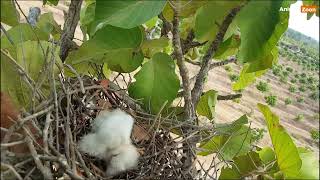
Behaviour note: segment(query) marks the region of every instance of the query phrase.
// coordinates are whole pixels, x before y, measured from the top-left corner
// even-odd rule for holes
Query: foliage
[[[297,80],[293,78],[293,79],[290,80],[291,83],[296,83],[297,81]]]
[[[300,92],[305,92],[306,91],[305,86],[301,86],[298,88]]]
[[[280,75],[280,82],[285,83],[287,83],[288,79],[288,77],[284,75]]]
[[[256,86],[257,89],[262,92],[266,92],[270,90],[269,89],[268,83],[260,81]]]
[[[312,138],[313,139],[317,141],[319,141],[320,137],[319,132],[319,130],[313,129],[310,131],[310,134]]]
[[[276,67],[272,69],[272,73],[277,76],[279,76],[281,72],[281,69]]]
[[[267,104],[271,106],[275,106],[277,102],[277,96],[273,95],[268,95],[270,96],[265,96],[265,100]]]
[[[174,64],[170,56],[164,53],[158,53],[153,56],[151,60],[144,64],[139,72],[134,76],[137,81],[130,85],[128,89],[129,95],[137,99],[142,99],[144,107],[154,113],[157,113],[166,102],[168,107],[176,96],[178,92],[179,86],[179,81],[177,76],[175,73]],[[157,85],[162,84],[161,87]],[[160,93],[164,91],[166,93]],[[163,94],[160,97],[159,94]]]
[[[229,80],[230,78],[231,82],[235,82],[239,80],[239,76],[235,74],[229,74]]]
[[[291,67],[286,67],[287,72],[291,72],[289,73],[293,72],[293,69]]]
[[[291,85],[288,90],[293,93],[296,92],[296,87],[292,85]]]
[[[289,105],[292,104],[292,100],[290,98],[286,98],[285,101],[285,105]]]
[[[232,69],[230,65],[226,65],[225,67],[224,65],[224,69],[228,72],[232,72]]]
[[[302,97],[298,97],[297,100],[298,103],[300,103],[304,102],[304,98]]]
[[[265,177],[276,179],[276,178],[285,179],[317,179],[319,176],[317,168],[319,167],[316,159],[312,159],[312,152],[306,149],[296,147],[286,130],[280,125],[278,116],[271,112],[267,106],[260,104],[257,105],[264,116],[272,142],[273,148],[268,147],[260,148],[258,147],[256,151],[251,151],[244,155],[233,158],[233,162],[230,166],[222,168],[222,170],[219,179],[238,179],[251,177],[255,177],[258,179]]]
[[[300,78],[299,81],[299,83],[304,84],[308,83],[306,82],[308,81],[304,78]]]
[[[319,100],[319,92],[314,92],[310,94],[309,97],[314,100]]]
[[[215,113],[215,108],[217,100],[218,92],[213,90],[212,90],[205,92],[201,97],[197,106],[196,110],[199,115],[205,116],[210,120],[214,119]]]
[[[299,114],[293,119],[296,121],[300,121],[304,120],[304,115],[303,114]]]

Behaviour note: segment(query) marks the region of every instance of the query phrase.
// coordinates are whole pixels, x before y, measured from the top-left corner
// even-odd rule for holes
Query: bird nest
[[[133,144],[137,147],[140,154],[139,163],[137,167],[112,178],[117,179],[195,179],[195,175],[185,168],[183,162],[186,158],[182,153],[188,148],[193,151],[191,147],[182,146],[185,140],[199,133],[201,127],[194,126],[193,131],[188,134],[181,135],[175,135],[171,132],[182,132],[181,127],[187,127],[192,125],[185,122],[178,121],[176,117],[168,112],[165,118],[161,114],[153,115],[142,110],[138,104],[128,96],[125,89],[121,89],[116,83],[106,80],[102,80],[98,81],[86,76],[87,77],[69,78],[64,79],[60,77],[61,83],[54,91],[52,97],[44,101],[35,109],[33,113],[24,113],[14,125],[6,130],[6,137],[16,133],[23,127],[25,133],[20,134],[24,137],[14,142],[8,140],[2,141],[1,148],[1,178],[8,179],[110,179],[105,174],[106,164],[103,160],[97,159],[79,151],[77,143],[84,135],[90,132],[91,128],[91,123],[99,112],[104,109],[109,109],[120,108],[130,114],[135,118],[135,122],[132,134],[132,138]],[[28,152],[21,156],[11,152],[11,147],[17,144],[28,146]],[[208,172],[212,167],[205,169],[199,161],[195,161],[198,163],[198,179],[204,179],[202,174],[208,175]],[[31,130],[36,128],[36,132]]]

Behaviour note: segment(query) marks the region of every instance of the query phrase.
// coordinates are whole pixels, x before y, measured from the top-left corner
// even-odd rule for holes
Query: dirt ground
[[[269,80],[270,88],[274,95],[278,96],[278,102],[276,106],[272,108],[272,111],[276,113],[281,119],[280,123],[284,126],[294,139],[297,145],[307,147],[315,151],[319,157],[319,145],[312,140],[309,132],[311,129],[315,129],[319,130],[319,119],[314,118],[317,113],[319,116],[319,103],[306,97],[304,103],[296,103],[296,97],[303,95],[298,93],[290,93],[288,89],[290,82],[286,84],[280,82],[276,76],[275,76],[269,71],[260,79],[265,81]],[[229,122],[237,119],[245,113],[249,113],[252,127],[266,128],[266,126],[262,115],[258,110],[257,103],[264,103],[264,94],[260,92],[256,89],[255,85],[250,85],[243,93],[240,103],[236,103],[231,101],[219,101],[216,107],[217,118],[216,122]],[[205,87],[205,90],[214,89],[220,92],[220,94],[226,94],[233,93],[231,86],[231,82],[226,72],[223,67],[219,67],[210,71],[208,78],[208,81]],[[43,6],[41,1],[27,1],[18,1],[26,15],[30,7],[35,6],[41,8],[42,12],[53,12],[55,20],[61,25],[63,24],[63,14],[62,10],[67,10],[66,2],[60,2],[57,7]],[[286,64],[301,73],[302,69],[295,63],[289,62],[284,59],[280,59],[280,64]],[[272,145],[269,136],[266,132],[259,145]],[[192,75],[198,71],[198,67],[187,64]],[[299,114],[304,114],[304,121],[294,121],[294,118]],[[82,34],[79,27],[78,27],[75,34],[75,38],[82,39]],[[293,101],[292,105],[285,106],[284,101],[289,96]],[[230,65],[235,73],[240,72],[240,67],[234,64]],[[23,15],[20,19],[24,20]]]

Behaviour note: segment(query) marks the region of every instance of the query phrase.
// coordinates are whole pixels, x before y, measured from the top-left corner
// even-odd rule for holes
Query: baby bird
[[[96,118],[93,123],[92,129],[91,133],[84,136],[79,143],[79,147],[80,151],[87,153],[92,156],[103,159],[107,162],[107,168],[106,172],[107,176],[114,176],[119,174],[125,171],[136,167],[138,162],[139,154],[136,148],[132,143],[130,137],[134,122],[134,120],[129,114],[119,109],[111,111],[102,111]]]

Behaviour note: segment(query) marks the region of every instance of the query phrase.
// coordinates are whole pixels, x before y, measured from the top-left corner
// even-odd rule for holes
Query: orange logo
[[[301,8],[301,13],[315,13],[318,7],[315,5],[302,5]]]

